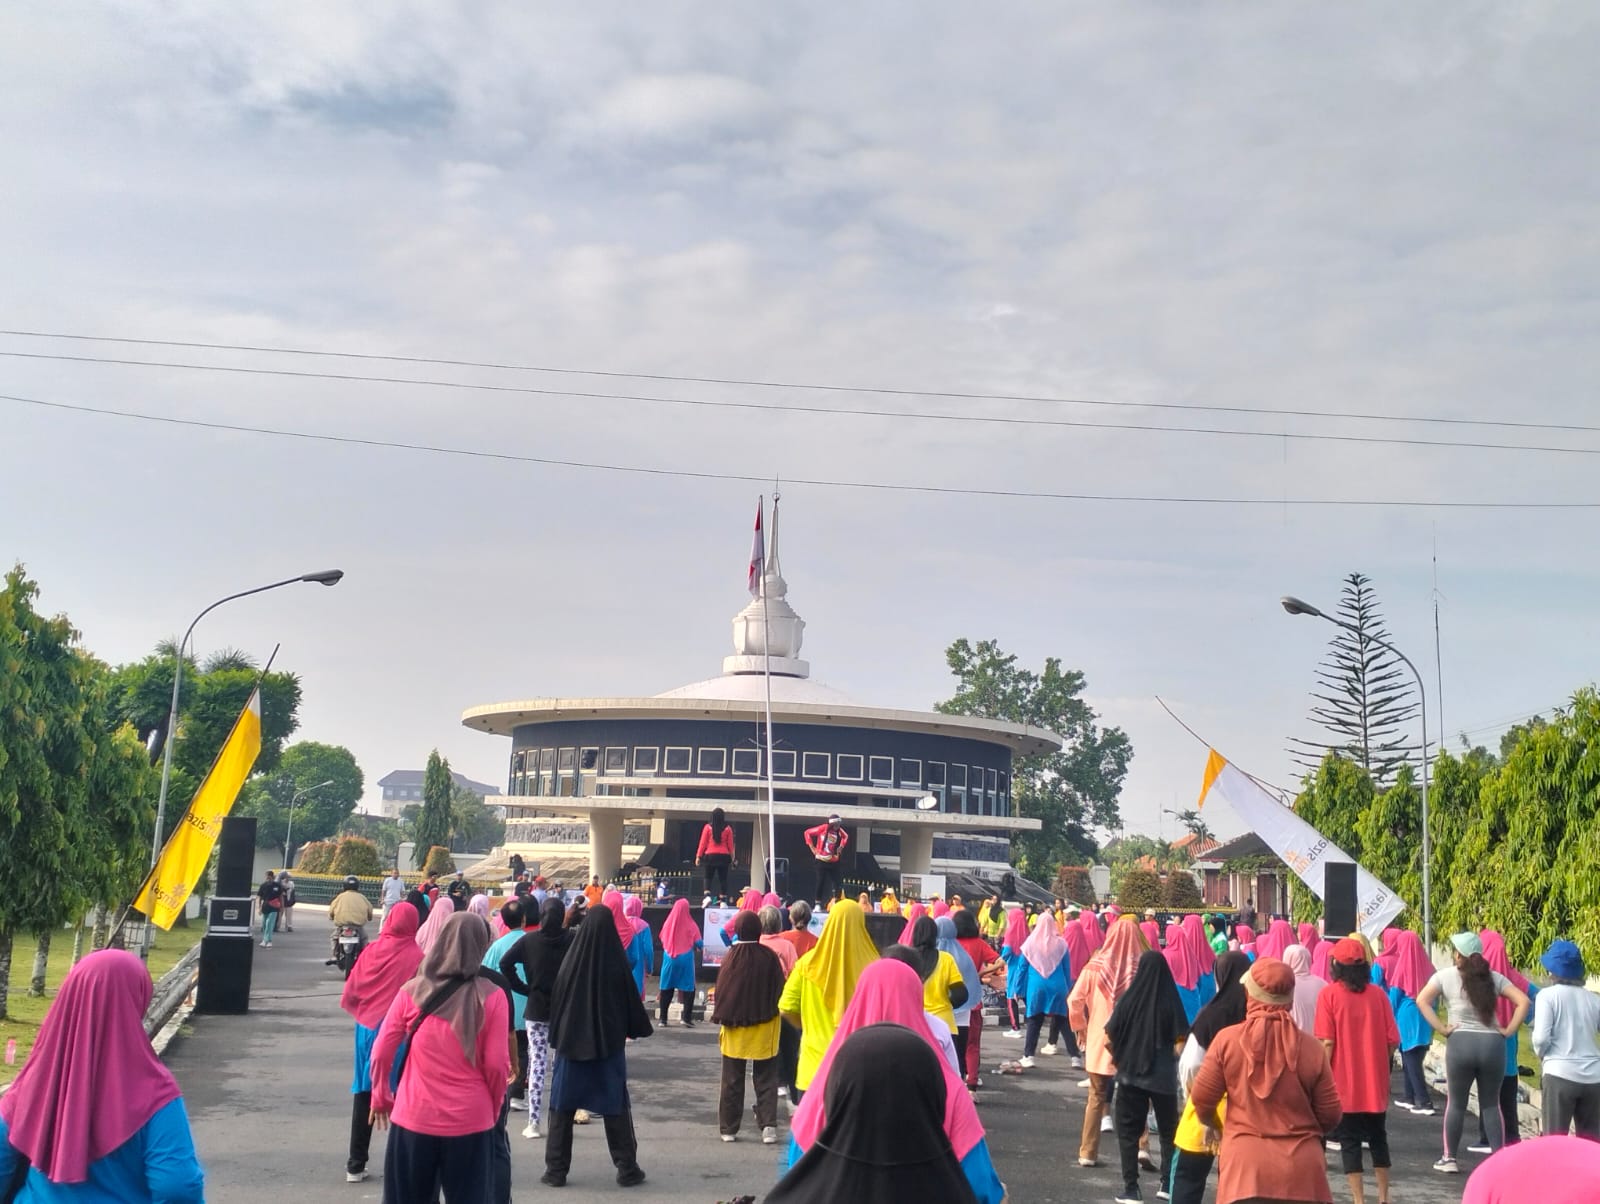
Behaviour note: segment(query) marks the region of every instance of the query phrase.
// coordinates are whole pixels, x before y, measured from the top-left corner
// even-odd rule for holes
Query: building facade
[[[382,792],[379,814],[387,818],[398,818],[407,806],[421,805],[425,770],[393,770],[378,781]],[[499,787],[475,781],[458,772],[452,771],[451,776],[455,784],[486,800],[499,794]]]

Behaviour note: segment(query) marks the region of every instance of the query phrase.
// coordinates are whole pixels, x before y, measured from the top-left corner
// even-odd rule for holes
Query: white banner
[[[1212,749],[1207,765],[1200,806],[1210,797],[1221,797],[1284,862],[1320,900],[1325,898],[1325,866],[1331,862],[1354,864],[1351,857]],[[1405,902],[1366,869],[1356,865],[1357,929],[1375,942],[1389,922],[1405,909]]]

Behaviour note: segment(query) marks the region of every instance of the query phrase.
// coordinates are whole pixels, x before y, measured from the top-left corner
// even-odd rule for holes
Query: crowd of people
[[[724,1143],[742,1139],[749,1083],[757,1139],[777,1148],[770,1202],[1008,1200],[980,1113],[982,1026],[987,1008],[1022,1051],[999,1075],[1031,1073],[1040,1057],[1067,1056],[1087,1091],[1077,1164],[1098,1167],[1104,1134],[1113,1135],[1119,1204],[1154,1198],[1201,1204],[1214,1171],[1217,1202],[1330,1202],[1329,1149],[1357,1201],[1393,1197],[1388,1121],[1393,1108],[1434,1117],[1425,1053],[1442,1034],[1445,1090],[1439,1173],[1458,1172],[1470,1091],[1476,1090],[1485,1158],[1464,1186],[1472,1204],[1510,1204],[1536,1173],[1542,1201],[1600,1199],[1600,1005],[1576,945],[1558,940],[1543,955],[1543,990],[1512,969],[1497,932],[1453,934],[1450,963],[1436,970],[1416,932],[1393,926],[1372,942],[1269,918],[1263,928],[1193,915],[1167,921],[1091,909],[883,897],[869,909],[904,921],[893,944],[874,939],[860,901],[834,899],[816,933],[810,904],[748,889],[728,923],[705,1018],[718,1026],[717,1134]],[[391,1204],[499,1204],[512,1198],[511,1112],[527,1112],[523,1137],[544,1140],[542,1185],[562,1187],[573,1172],[573,1127],[600,1119],[617,1185],[645,1183],[630,1094],[627,1047],[668,1025],[675,1000],[684,1026],[695,1024],[705,935],[686,898],[674,900],[657,935],[643,918],[641,901],[595,881],[571,895],[537,879],[494,901],[460,878],[407,888],[396,872],[382,884],[382,928],[356,959],[340,1000],[354,1024],[348,1181],[368,1178],[373,1132],[384,1132],[383,1199]],[[21,1076],[0,1104],[0,1200],[202,1200],[203,1179],[177,1085],[151,1050],[140,1021],[151,994],[148,973],[132,955],[109,950],[86,957],[68,976]],[[1528,1023],[1543,1066],[1543,1137],[1519,1144],[1515,1063],[1519,1031]],[[1390,1099],[1395,1056],[1403,1069],[1401,1098]],[[646,1007],[651,973],[658,980],[655,1023]],[[262,921],[281,922],[281,886]]]

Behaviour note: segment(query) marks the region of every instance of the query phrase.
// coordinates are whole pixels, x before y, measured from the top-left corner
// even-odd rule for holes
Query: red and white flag
[[[763,517],[764,501],[758,501],[758,508],[755,520],[752,548],[748,574],[748,589],[753,598],[761,595],[765,573],[765,560],[763,526]]]

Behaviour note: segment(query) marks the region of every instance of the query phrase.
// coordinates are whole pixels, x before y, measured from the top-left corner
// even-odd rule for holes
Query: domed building
[[[1010,787],[1013,758],[1056,752],[1063,739],[1048,731],[1008,722],[864,705],[811,678],[810,665],[800,657],[806,625],[787,599],[775,528],[766,567],[768,649],[759,598],[733,618],[733,654],[724,658],[721,675],[646,697],[531,699],[475,706],[463,713],[464,726],[511,739],[507,795],[484,800],[508,814],[506,850],[575,877],[584,870],[608,880],[631,860],[670,874],[693,874],[697,843],[713,808],[720,807],[737,833],[736,884],[767,861],[766,667],[770,656],[773,743],[771,758],[780,893],[813,895],[817,869],[803,841],[804,830],[837,813],[851,838],[841,867],[846,881],[899,883],[901,874],[967,874],[996,880],[1009,869],[1010,833],[1040,828],[1040,821],[1015,815]]]

